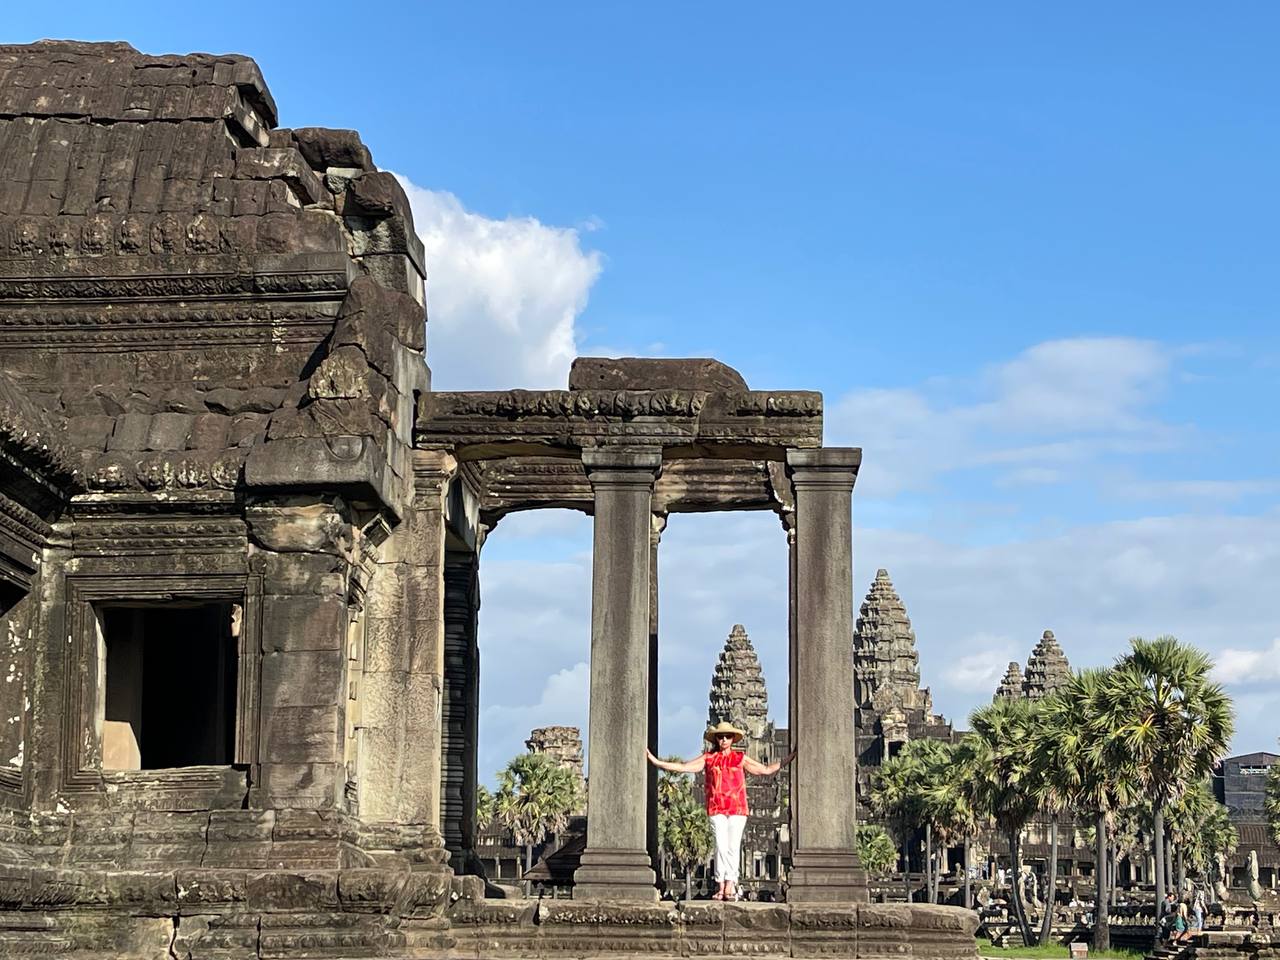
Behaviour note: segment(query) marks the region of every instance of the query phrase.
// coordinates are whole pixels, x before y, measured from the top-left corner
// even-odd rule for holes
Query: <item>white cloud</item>
[[[943,474],[981,466],[1010,468],[999,481],[1008,486],[1057,483],[1064,465],[1085,463],[1104,454],[1168,449],[1176,440],[1180,430],[1159,420],[1150,412],[1171,380],[1172,353],[1157,342],[1116,337],[1068,339],[1038,343],[1007,362],[990,366],[970,382],[957,381],[907,388],[855,390],[830,406],[827,417],[827,443],[859,445],[866,453],[859,481],[860,497],[889,498],[904,492],[931,490]]]
[[[1141,413],[1163,394],[1170,376],[1172,358],[1168,350],[1157,342],[1119,337],[1096,337],[1049,341],[1034,345],[1013,360],[991,368],[986,375],[996,394],[985,421],[1036,430],[1053,429],[1072,431],[1101,430],[1106,432],[1143,430],[1151,424]]]
[[[580,229],[549,225],[531,217],[491,218],[469,210],[451,193],[426,189],[399,177],[411,203],[416,229],[424,244],[428,278],[428,357],[435,389],[563,388],[578,345],[577,321],[585,308],[591,288],[602,270],[601,254],[582,249]]]
[[[1273,683],[1280,680],[1280,637],[1276,637],[1266,649],[1244,649],[1229,647],[1222,650],[1218,657],[1214,674],[1216,679],[1226,685],[1240,685],[1264,683]]]
[[[942,686],[966,695],[975,696],[979,702],[993,694],[1010,661],[1016,659],[1021,655],[1008,638],[990,638],[978,635],[971,639],[964,649],[974,650],[957,658],[953,662],[941,668]],[[938,675],[936,667],[931,673]]]
[[[546,678],[537,702],[520,705],[497,704],[484,708],[480,719],[485,732],[481,739],[478,762],[480,781],[490,783],[511,758],[525,751],[524,742],[534,728],[552,725],[565,725],[578,727],[586,738],[590,684],[589,680],[590,670],[588,661],[580,661],[567,668],[556,671]]]

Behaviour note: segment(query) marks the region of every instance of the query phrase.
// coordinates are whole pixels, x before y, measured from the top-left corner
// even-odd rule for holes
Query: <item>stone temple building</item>
[[[953,740],[953,726],[943,717],[933,713],[930,689],[922,687],[915,636],[905,606],[896,591],[886,569],[879,569],[860,609],[853,636],[856,745],[858,760],[858,802],[864,810],[869,801],[873,773],[883,760],[895,755],[907,741],[919,739]]]
[[[425,348],[426,266],[404,192],[353,131],[284,126],[259,67],[242,55],[142,55],[125,43],[0,45],[0,579],[8,668],[0,702],[0,953],[83,958],[394,958],[736,955],[745,941],[774,956],[974,956],[973,918],[954,909],[869,904],[855,845],[853,728],[852,493],[862,453],[822,445],[822,396],[808,391],[752,391],[737,372],[712,360],[578,360],[563,391],[433,392]],[[768,509],[780,517],[790,561],[790,726],[801,749],[789,780],[792,863],[786,904],[670,906],[656,901],[651,770],[640,750],[614,746],[656,741],[657,566],[662,523],[669,512]],[[587,840],[570,901],[489,900],[476,870],[474,809],[479,555],[487,533],[510,511],[573,507],[594,517]]]

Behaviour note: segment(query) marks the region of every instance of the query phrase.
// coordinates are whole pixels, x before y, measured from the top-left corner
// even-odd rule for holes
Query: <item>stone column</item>
[[[855,839],[856,752],[854,743],[852,530],[851,496],[862,452],[856,449],[788,450],[787,460],[795,495],[795,536],[791,619],[792,706],[791,731],[793,745],[799,750],[793,782],[793,854],[788,899],[793,902],[867,901],[866,879],[857,858]]]
[[[665,514],[651,514],[650,539],[649,629],[648,668],[649,672],[648,725],[648,747],[656,755],[658,751],[659,726],[658,719],[658,670],[659,616],[658,555],[660,539],[667,522]],[[661,862],[658,838],[658,770],[650,764],[647,768],[646,801],[646,842],[654,871],[662,879],[660,873]]]
[[[477,554],[468,550],[446,550],[444,571],[444,666],[441,727],[442,747],[441,830],[454,873],[478,873],[482,870],[475,853],[475,819],[477,772],[479,672],[479,653],[477,643]]]
[[[441,721],[444,663],[444,578],[445,556],[444,501],[457,464],[441,451],[413,451],[414,503],[382,548],[369,585],[366,602],[366,648],[359,807],[368,849],[402,851],[417,863],[438,866],[446,857],[440,830],[442,740]]]
[[[574,898],[616,898],[656,901],[657,893],[646,839],[647,773],[643,750],[649,735],[649,635],[651,502],[655,479],[662,465],[659,451],[601,449],[582,452],[594,496],[593,574],[589,730],[589,779],[587,844],[574,877]]]

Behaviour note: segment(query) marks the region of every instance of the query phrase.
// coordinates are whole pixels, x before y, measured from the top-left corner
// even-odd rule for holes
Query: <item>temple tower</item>
[[[861,607],[854,634],[855,670],[855,703],[860,706],[870,704],[876,699],[879,691],[890,687],[899,707],[931,709],[929,690],[921,688],[916,640],[905,606],[896,591],[886,569],[880,568]]]
[[[763,762],[771,762],[772,740],[772,726],[769,722],[766,684],[756,652],[742,624],[734,624],[713,671],[709,699],[709,726],[727,720],[746,732],[744,746],[753,757]]]
[[[1028,660],[1025,672],[1024,693],[1029,699],[1040,699],[1050,694],[1067,683],[1071,675],[1071,669],[1068,661],[1051,630],[1045,630],[1040,641],[1035,646]]]
[[[952,739],[952,728],[945,718],[933,714],[931,693],[921,682],[915,636],[905,606],[884,568],[878,570],[861,607],[853,633],[856,748],[858,755],[857,785],[860,803],[869,799],[872,772],[886,759],[896,754],[911,739]]]
[[[1001,680],[992,700],[1021,698],[1025,695],[1025,680],[1022,669],[1016,661],[1011,661],[1008,665],[1005,675]]]

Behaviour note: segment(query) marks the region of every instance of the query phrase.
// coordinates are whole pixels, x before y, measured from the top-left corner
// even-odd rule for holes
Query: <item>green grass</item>
[[[1040,958],[1069,958],[1069,949],[1064,945],[1055,943],[1033,947],[1015,947],[1003,948],[993,946],[988,939],[978,938],[978,952],[982,957],[1003,958],[1027,958],[1033,960]],[[1090,950],[1089,959],[1098,958],[1102,960],[1140,960],[1145,954],[1141,951],[1113,950],[1102,953],[1096,953]]]

